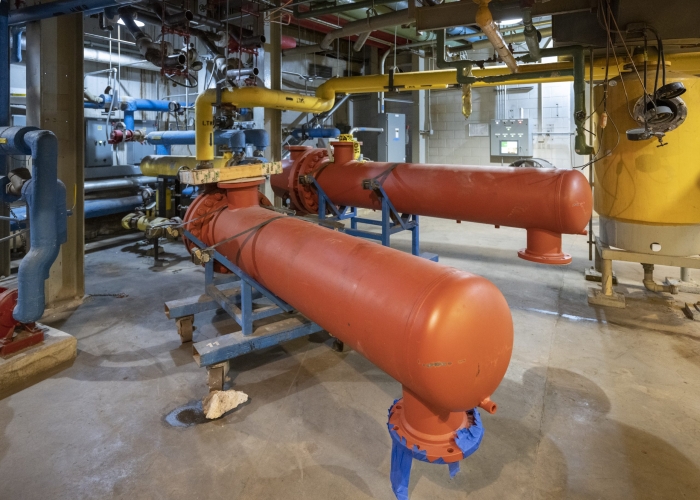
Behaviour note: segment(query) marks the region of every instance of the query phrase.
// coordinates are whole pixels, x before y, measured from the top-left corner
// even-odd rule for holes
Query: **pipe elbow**
[[[489,398],[499,385],[505,374],[512,354],[513,338],[513,327],[512,318],[506,300],[494,284],[482,277],[450,270],[425,291],[409,321],[406,341],[404,365],[410,372],[400,381],[425,402],[450,411],[465,411],[478,406]]]
[[[323,39],[320,43],[319,46],[324,50],[330,50],[332,47],[333,41],[335,40],[335,36],[333,32],[331,31],[325,35]]]
[[[28,254],[22,259],[18,274],[18,301],[13,311],[13,318],[22,323],[30,323],[39,320],[43,314],[45,307],[44,282],[48,278],[50,268],[58,255],[61,245],[55,240],[52,244],[44,245],[39,248],[32,247]]]
[[[488,6],[491,0],[474,0],[479,6],[476,13],[475,18],[475,23],[483,30],[487,27],[493,27],[493,18],[490,10]]]

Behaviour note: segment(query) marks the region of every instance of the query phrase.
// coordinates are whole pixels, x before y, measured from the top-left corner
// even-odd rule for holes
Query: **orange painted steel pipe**
[[[258,182],[219,184],[219,188],[203,193],[188,210],[184,220],[191,232],[209,246],[275,218],[280,218],[218,246],[217,250],[256,280],[300,312],[370,360],[403,385],[405,402],[396,425],[410,447],[414,443],[426,450],[431,461],[442,458],[448,463],[463,458],[454,441],[455,430],[470,426],[466,411],[486,402],[503,378],[510,360],[513,342],[513,324],[508,305],[499,290],[486,279],[307,222],[258,207]]]
[[[588,181],[581,172],[574,170],[399,163],[390,173],[391,163],[356,161],[352,159],[352,142],[335,142],[333,163],[325,150],[302,147],[290,147],[292,161],[284,162],[284,173],[271,176],[271,182],[276,194],[290,199],[293,208],[314,214],[318,209],[318,196],[314,187],[299,183],[298,176],[312,174],[331,201],[336,205],[375,209],[381,209],[381,202],[374,191],[362,188],[363,180],[377,178],[397,210],[403,213],[527,229],[527,247],[519,252],[520,258],[547,264],[567,264],[571,262],[571,256],[563,252],[561,246],[562,234],[584,234],[592,211],[592,195]]]

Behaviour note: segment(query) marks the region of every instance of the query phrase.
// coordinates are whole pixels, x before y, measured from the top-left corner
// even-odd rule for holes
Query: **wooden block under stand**
[[[249,164],[227,167],[196,170],[184,170],[180,171],[180,182],[191,185],[198,185],[258,177],[275,174],[282,173],[282,166],[281,162],[271,162],[269,163],[263,163]]]

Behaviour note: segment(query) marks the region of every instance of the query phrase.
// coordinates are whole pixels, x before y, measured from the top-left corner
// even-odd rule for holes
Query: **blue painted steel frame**
[[[368,181],[368,188],[376,192],[382,203],[382,220],[377,220],[357,217],[357,207],[340,207],[340,211],[329,198],[313,176],[308,176],[307,180],[312,182],[317,191],[319,207],[318,216],[320,221],[326,219],[328,209],[332,214],[331,218],[335,220],[350,220],[351,227],[342,230],[348,234],[380,241],[383,246],[390,246],[390,235],[405,230],[412,231],[412,254],[437,262],[439,258],[437,254],[425,252],[421,255],[420,248],[419,215],[401,215],[392,204],[390,199],[380,184],[372,180]],[[381,226],[381,233],[357,229],[357,223]]]
[[[213,258],[205,264],[205,293],[215,301],[242,327],[242,337],[253,337],[253,321],[284,313],[290,313],[294,311],[292,307],[267,289],[217,251],[213,251]],[[309,321],[287,329],[277,330],[272,334],[256,336],[251,342],[234,336],[227,340],[217,339],[219,349],[215,348],[203,349],[196,346],[199,353],[199,362],[201,366],[206,366],[230,359],[244,353],[270,346],[295,338],[320,331],[324,329],[315,323]],[[218,286],[223,282],[231,282],[231,278],[216,278],[214,274],[214,265],[217,261],[239,278],[240,294],[227,296]],[[190,308],[185,307],[177,312],[180,317],[200,312],[199,304],[193,304]],[[207,246],[188,231],[184,231],[185,237],[202,250]],[[264,298],[270,301],[273,305],[264,305],[254,310],[253,305],[258,298]],[[205,342],[208,346],[212,342]]]

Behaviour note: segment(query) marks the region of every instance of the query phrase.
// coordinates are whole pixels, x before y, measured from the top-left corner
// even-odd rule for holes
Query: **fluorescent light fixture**
[[[144,23],[140,21],[136,20],[134,20],[136,26],[140,27],[144,27]],[[124,24],[123,20],[120,17],[117,23],[123,26]]]

